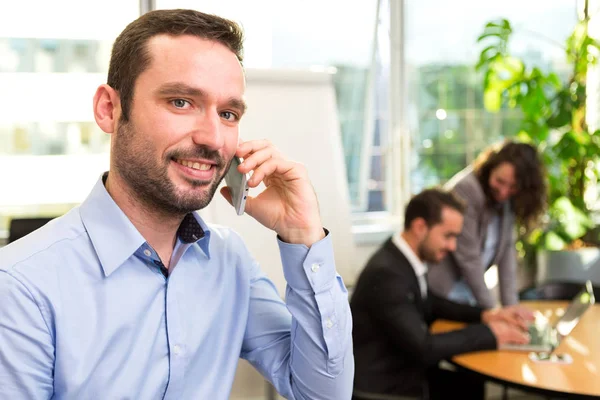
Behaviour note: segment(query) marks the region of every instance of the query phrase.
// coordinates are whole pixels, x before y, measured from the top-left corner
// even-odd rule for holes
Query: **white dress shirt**
[[[427,294],[427,289],[426,274],[428,269],[426,264],[421,261],[419,257],[415,254],[413,250],[404,239],[401,235],[401,233],[398,233],[392,237],[392,241],[397,247],[405,256],[407,258],[415,273],[419,282],[422,298],[426,298]]]

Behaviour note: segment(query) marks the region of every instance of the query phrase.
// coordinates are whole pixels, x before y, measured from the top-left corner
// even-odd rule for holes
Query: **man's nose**
[[[456,250],[456,239],[451,239],[449,242],[447,247],[448,251],[453,252]]]
[[[205,146],[213,150],[220,150],[224,145],[224,135],[222,128],[221,118],[215,109],[214,111],[208,111],[197,117],[195,123],[195,128],[192,135],[192,138],[195,144]]]

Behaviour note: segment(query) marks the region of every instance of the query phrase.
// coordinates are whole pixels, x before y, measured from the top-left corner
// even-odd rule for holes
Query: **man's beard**
[[[121,122],[114,138],[115,142],[113,149],[113,162],[117,172],[129,187],[134,198],[150,208],[167,214],[183,215],[206,207],[212,199],[230,163],[226,162],[217,151],[211,150],[204,146],[200,146],[187,150],[174,150],[166,154],[162,162],[157,161],[156,152],[152,143],[136,131],[132,121],[125,123]],[[207,188],[203,191],[187,191],[179,190],[169,178],[168,171],[171,161],[177,159],[197,159],[200,158],[215,162],[215,177],[210,181],[202,181],[185,178],[190,187],[195,189],[203,186]]]
[[[436,252],[427,247],[426,245],[428,237],[426,237],[424,241],[419,245],[418,251],[418,255],[421,260],[426,263],[428,262],[431,263],[436,263],[442,260],[437,260],[437,256]]]

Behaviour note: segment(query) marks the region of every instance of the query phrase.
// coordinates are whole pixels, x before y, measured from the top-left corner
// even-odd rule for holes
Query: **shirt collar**
[[[396,246],[405,256],[408,260],[415,272],[418,277],[426,274],[428,269],[426,264],[421,261],[401,235],[401,233],[397,233],[392,237],[392,241]]]
[[[81,204],[80,209],[81,218],[106,276],[111,274],[147,242],[144,238],[114,201],[107,191],[104,185],[104,179],[105,173],[98,181],[85,201]],[[197,213],[189,213],[184,219],[177,232],[179,238],[185,243],[193,243],[195,237],[199,238],[194,242],[202,249],[206,256],[210,258],[209,250],[210,232],[206,224]]]

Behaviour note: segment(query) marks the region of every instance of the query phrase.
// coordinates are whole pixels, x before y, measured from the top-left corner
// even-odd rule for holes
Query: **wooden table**
[[[573,357],[573,364],[536,363],[530,360],[527,352],[518,352],[505,350],[489,351],[465,354],[454,357],[449,361],[461,369],[480,375],[486,379],[523,390],[547,395],[566,396],[570,398],[600,398],[600,305],[594,305],[586,312],[571,334],[562,341],[554,353],[567,353]],[[523,302],[523,304],[548,316],[555,318],[564,311],[569,302],[562,301]],[[446,321],[436,321],[432,327],[432,332],[442,332],[460,328],[465,324]]]

